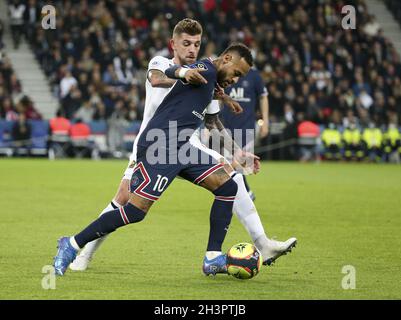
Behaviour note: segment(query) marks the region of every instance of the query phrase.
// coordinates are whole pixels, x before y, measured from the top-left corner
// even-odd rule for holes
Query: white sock
[[[107,235],[92,241],[86,244],[82,251],[81,250],[80,256],[85,256],[89,259],[91,259],[94,254],[107,237]],[[118,208],[123,207],[114,200],[112,200],[100,214],[99,217],[105,213],[116,209],[112,206],[114,205]]]
[[[74,237],[70,237],[69,240],[69,241],[73,248],[77,250],[77,251],[81,249],[78,245]]]
[[[223,253],[220,251],[207,251],[206,254],[206,258],[209,260],[211,260],[217,257]]]
[[[265,232],[256,208],[247,191],[245,185],[242,175],[237,173],[232,179],[237,183],[238,189],[236,197],[234,201],[233,207],[233,211],[237,216],[247,231],[250,235],[254,243],[258,239],[262,236],[266,237]]]

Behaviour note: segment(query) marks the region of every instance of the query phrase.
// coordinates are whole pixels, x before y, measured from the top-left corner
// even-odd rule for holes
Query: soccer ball
[[[258,249],[252,244],[243,242],[244,243],[239,243],[231,247],[227,254],[227,268],[228,274],[233,276],[239,279],[250,279],[257,275],[259,271],[262,264],[262,257]]]

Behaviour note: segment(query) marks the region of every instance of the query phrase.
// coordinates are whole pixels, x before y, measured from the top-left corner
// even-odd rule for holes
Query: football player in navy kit
[[[246,46],[239,44],[229,46],[216,60],[205,59],[191,65],[187,68],[176,65],[169,68],[165,72],[168,77],[178,79],[160,105],[152,118],[147,125],[138,141],[137,159],[130,185],[130,198],[127,204],[118,209],[105,213],[75,236],[59,238],[59,249],[54,263],[56,275],[63,275],[71,262],[75,259],[77,252],[89,242],[108,234],[125,225],[142,221],[152,205],[161,195],[176,176],[180,176],[212,192],[215,197],[210,214],[210,230],[207,248],[207,252],[219,253],[215,258],[209,259],[205,256],[203,270],[205,274],[215,274],[221,272],[226,272],[226,256],[220,253],[232,216],[233,202],[237,192],[237,185],[224,169],[223,164],[189,142],[192,133],[182,138],[181,132],[190,130],[194,131],[202,124],[204,111],[212,101],[217,83],[223,89],[233,84],[241,77],[248,73],[253,63],[252,55]],[[154,150],[155,145],[160,150],[167,152],[170,160],[172,155],[176,161],[154,162],[154,154],[149,154],[149,149]],[[203,84],[195,85],[188,83],[188,74],[192,74],[191,67],[200,70],[204,79]],[[179,155],[181,149],[199,155],[197,162],[182,163]],[[156,132],[165,136],[164,143],[152,140]],[[172,122],[177,127],[178,137],[170,132]],[[249,155],[255,161],[258,167],[258,162],[255,156]]]
[[[175,56],[171,59],[160,56],[153,57],[149,63],[146,84],[146,95],[144,117],[138,134],[133,145],[133,149],[129,163],[122,178],[117,192],[113,199],[101,213],[100,215],[126,205],[129,199],[129,193],[128,189],[130,181],[134,184],[140,181],[138,177],[131,181],[137,158],[139,140],[149,121],[154,115],[159,106],[177,80],[168,78],[165,73],[167,69],[175,64],[180,65],[186,65],[195,62],[200,48],[202,29],[201,25],[195,20],[186,18],[182,20],[175,26],[171,43]],[[201,143],[198,129],[192,136],[190,140],[191,144],[212,157],[218,162],[222,162],[226,170],[238,185],[238,190],[233,206],[233,211],[243,225],[262,254],[265,264],[269,265],[282,255],[289,251],[296,244],[296,239],[292,238],[283,242],[267,238],[257,210],[247,192],[242,175],[234,171],[228,161],[220,154],[214,150],[208,148]],[[70,265],[71,270],[82,271],[86,270],[96,251],[108,236],[105,235],[86,244],[74,261]],[[231,140],[219,118],[220,106],[216,99],[207,108],[205,116],[194,110],[195,115],[201,118],[205,117],[205,126],[211,130],[217,130],[227,141]],[[242,109],[239,104],[231,99],[227,95],[221,96],[222,91],[221,87],[217,98],[237,114]],[[185,77],[190,83],[199,84],[205,81],[201,74],[203,70],[192,69],[187,71]],[[212,259],[218,256],[221,252],[208,251],[205,258]],[[166,178],[158,175],[160,189],[165,187]],[[238,150],[240,155],[243,150]]]

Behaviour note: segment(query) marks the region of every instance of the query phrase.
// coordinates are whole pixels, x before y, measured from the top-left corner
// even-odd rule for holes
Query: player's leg
[[[215,195],[215,199],[212,205],[210,213],[210,229],[207,247],[203,265],[203,271],[206,275],[227,272],[226,263],[226,255],[222,255],[222,245],[231,222],[233,205],[238,186],[227,173],[222,166],[216,170],[201,181],[197,181],[199,185],[209,190]]]
[[[117,191],[113,199],[103,210],[100,214],[99,217],[105,213],[113,210],[118,209],[127,203],[129,199],[129,183],[132,176],[135,162],[133,159],[130,159],[129,164],[124,173],[123,179],[121,181]],[[79,254],[76,258],[70,265],[70,269],[76,271],[82,271],[86,270],[95,253],[106,239],[107,235],[93,241],[89,243],[81,250]]]
[[[264,260],[264,265],[269,265],[278,258],[290,251],[296,245],[297,239],[295,238],[290,238],[286,241],[277,241],[268,238],[266,234],[256,207],[248,192],[242,175],[234,170],[232,165],[228,163],[227,159],[217,152],[205,146],[198,141],[192,139],[192,145],[214,158],[217,163],[223,163],[226,171],[238,185],[238,189],[233,206],[233,213],[236,215],[251,237],[254,243],[261,253]]]
[[[106,239],[107,235],[99,238],[86,244],[74,261],[70,265],[70,269],[76,271],[82,271],[86,270],[95,253]],[[128,202],[129,198],[129,194],[128,190],[129,186],[129,180],[124,178],[123,178],[120,183],[118,190],[115,196],[111,202],[106,206],[100,214],[99,217],[108,212],[120,208]]]
[[[63,275],[71,262],[75,259],[76,253],[88,243],[113,232],[117,229],[128,224],[135,223],[142,221],[153,203],[160,197],[162,192],[166,189],[177,173],[174,166],[162,165],[161,167],[148,165],[145,160],[141,161],[138,158],[138,163],[134,168],[132,177],[130,183],[130,198],[127,204],[118,209],[113,210],[105,213],[79,233],[71,237],[64,237],[59,240],[59,249],[54,263],[56,275]],[[165,174],[164,179],[159,178],[159,172]]]
[[[279,257],[288,252],[296,245],[297,239],[295,238],[291,238],[286,241],[277,241],[268,238],[266,234],[256,207],[246,188],[245,181],[242,174],[236,172],[233,168],[223,156],[217,152],[204,146],[198,141],[192,140],[192,144],[199,149],[213,157],[217,163],[223,163],[226,171],[238,185],[238,190],[233,205],[233,213],[236,215],[251,237],[254,243],[262,255],[265,265],[269,265]]]
[[[153,202],[136,195],[132,195],[128,203],[120,208],[107,212],[94,221],[79,233],[74,236],[61,238],[58,242],[58,251],[54,263],[55,271],[56,275],[63,275],[71,262],[75,259],[77,252],[90,242],[113,232],[117,229],[128,224],[135,223],[142,221]]]
[[[251,237],[255,245],[261,253],[263,258],[263,265],[270,265],[278,258],[286,253],[291,252],[292,248],[296,246],[297,239],[293,237],[285,241],[279,241],[268,238],[266,234],[256,207],[245,187],[243,177],[241,174],[237,173],[233,176],[233,180],[238,184],[238,189],[233,207],[233,211],[247,231]]]

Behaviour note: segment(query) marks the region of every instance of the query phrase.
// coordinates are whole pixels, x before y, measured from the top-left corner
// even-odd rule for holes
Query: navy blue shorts
[[[196,146],[190,145],[190,150],[197,153],[196,160],[202,160],[200,161],[192,161],[191,163],[183,164],[178,161],[174,164],[168,163],[164,164],[158,163],[149,163],[144,151],[141,151],[138,147],[137,159],[130,182],[130,192],[152,201],[158,200],[161,195],[168,187],[173,180],[178,176],[190,181],[195,184],[199,184],[210,175],[224,166],[224,164]]]

